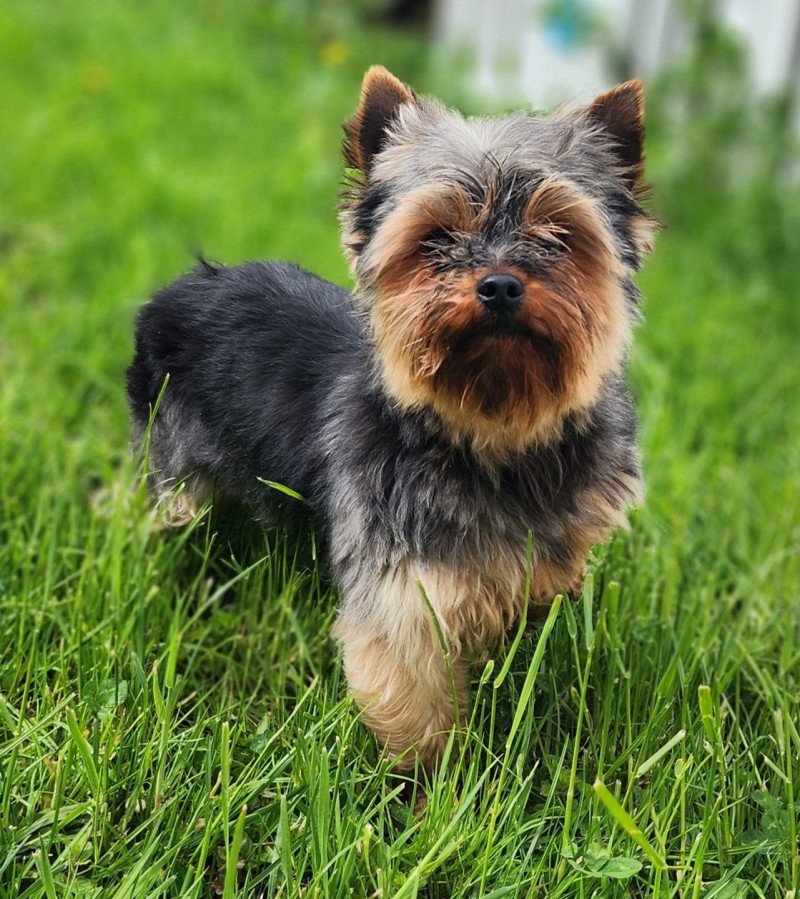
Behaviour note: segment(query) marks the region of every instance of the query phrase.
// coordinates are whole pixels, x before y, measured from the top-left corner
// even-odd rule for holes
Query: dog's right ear
[[[368,177],[375,155],[385,147],[387,131],[396,118],[401,106],[406,103],[416,104],[418,100],[415,93],[383,67],[374,65],[366,73],[363,81],[359,106],[354,116],[344,124],[345,137],[343,147],[345,161],[348,166],[359,169]]]

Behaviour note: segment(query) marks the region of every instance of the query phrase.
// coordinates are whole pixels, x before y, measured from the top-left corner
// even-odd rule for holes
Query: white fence
[[[646,78],[662,69],[689,47],[689,38],[678,0],[488,0],[436,0],[436,37],[445,54],[465,60],[470,89],[488,100],[520,100],[535,108],[549,107],[567,99],[587,100],[610,86],[619,68],[614,61],[627,60],[628,75]],[[714,14],[742,40],[756,90],[767,96],[793,83],[800,95],[800,0],[717,0]],[[800,108],[795,120],[800,124]]]

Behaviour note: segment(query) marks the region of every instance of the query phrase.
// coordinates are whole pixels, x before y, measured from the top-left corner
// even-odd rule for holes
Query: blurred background
[[[436,40],[448,56],[458,52],[474,62],[468,67],[469,88],[488,98],[519,96],[545,107],[570,99],[591,99],[587,91],[597,92],[598,85],[635,76],[650,80],[681,64],[682,60],[705,49],[710,30],[727,37],[748,72],[755,97],[770,98],[789,92],[793,127],[800,127],[797,88],[800,83],[800,5],[794,0],[768,0],[762,4],[744,0],[718,0],[714,3],[680,0],[504,0],[490,4],[475,0],[441,0],[433,4]]]

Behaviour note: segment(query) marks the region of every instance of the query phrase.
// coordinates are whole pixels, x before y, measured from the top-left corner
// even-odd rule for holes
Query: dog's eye
[[[452,236],[443,228],[433,228],[424,237],[421,242],[422,246],[429,250],[436,250],[448,246],[452,243]]]
[[[550,254],[558,254],[563,252],[569,247],[566,233],[558,237],[549,236],[542,236],[537,241],[542,248]]]
[[[569,250],[570,240],[570,235],[568,231],[562,227],[549,226],[544,228],[537,228],[532,231],[530,237],[537,248],[546,258],[554,259],[561,255]]]

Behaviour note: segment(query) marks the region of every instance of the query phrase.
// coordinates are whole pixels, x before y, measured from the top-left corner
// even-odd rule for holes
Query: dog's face
[[[524,114],[496,119],[466,119],[430,99],[421,99],[384,69],[372,68],[365,78],[358,112],[345,126],[345,159],[356,174],[342,207],[344,242],[362,300],[367,305],[387,389],[404,408],[433,407],[457,434],[479,445],[501,450],[553,437],[565,413],[592,405],[605,379],[624,363],[638,295],[630,276],[648,249],[653,222],[635,201],[642,170],[642,97],[639,83],[624,84],[586,108],[539,118]]]

